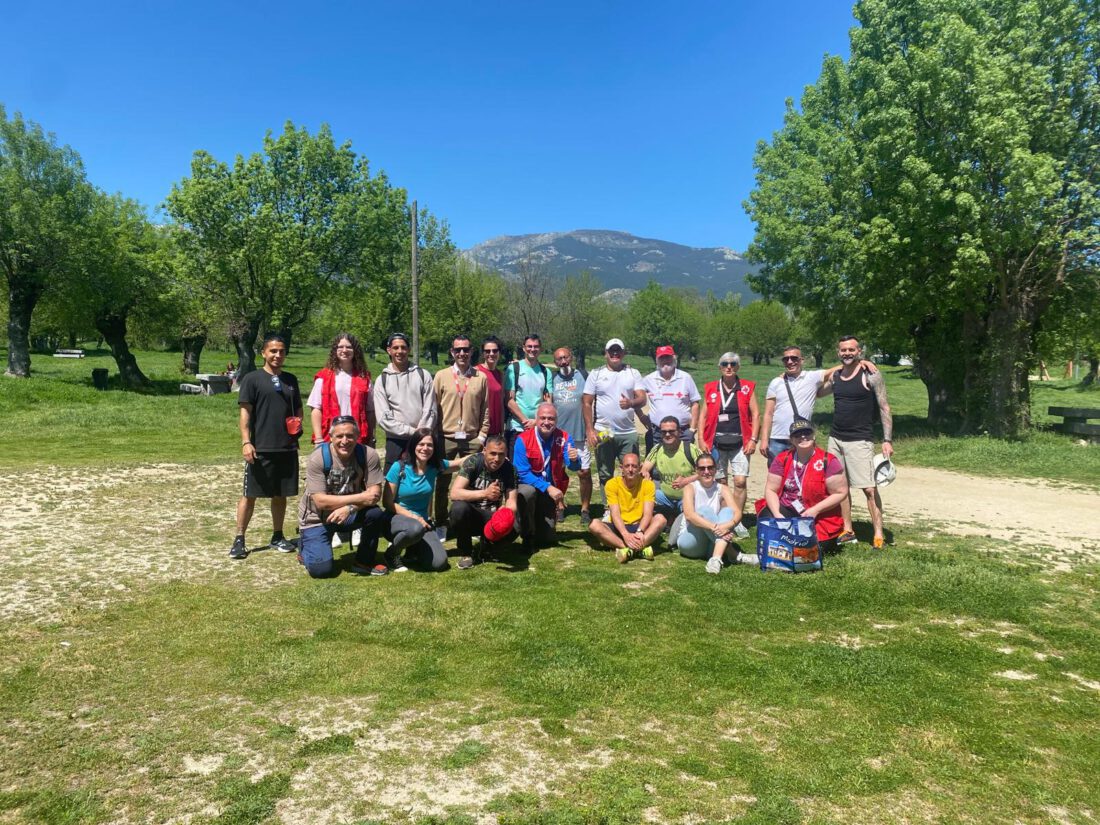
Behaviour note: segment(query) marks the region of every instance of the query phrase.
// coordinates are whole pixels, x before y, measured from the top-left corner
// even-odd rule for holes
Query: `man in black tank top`
[[[877,407],[883,430],[882,454],[889,459],[892,454],[892,419],[882,372],[871,373],[861,366],[861,346],[854,336],[844,336],[838,344],[838,355],[842,365],[827,374],[823,386],[824,392],[834,395],[834,419],[828,443],[828,451],[837,457],[844,466],[850,489],[861,488],[865,493],[874,531],[873,546],[877,549],[884,545],[882,506],[874,479],[874,448],[873,419]],[[856,541],[851,517],[851,501],[848,497],[841,504],[844,526],[837,543],[852,543]]]

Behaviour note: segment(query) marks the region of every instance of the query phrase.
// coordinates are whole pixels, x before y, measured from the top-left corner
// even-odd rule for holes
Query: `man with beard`
[[[587,372],[573,367],[573,353],[569,347],[560,347],[553,353],[557,369],[552,376],[552,401],[558,413],[558,427],[572,436],[580,454],[579,488],[582,525],[586,526],[591,522],[590,507],[593,487],[591,473],[591,451],[584,440],[583,395]]]
[[[645,443],[647,456],[657,444],[663,443],[658,430],[659,424],[666,416],[674,416],[677,420],[683,442],[694,443],[698,427],[701,397],[693,378],[690,374],[678,368],[676,355],[672,346],[665,345],[657,348],[655,355],[657,369],[643,378],[643,388],[647,396],[649,405],[648,415],[639,413],[639,417],[646,429]]]
[[[841,368],[829,371],[823,388],[834,395],[834,418],[828,442],[828,452],[836,456],[843,465],[849,488],[859,487],[864,491],[873,527],[873,546],[878,550],[884,546],[882,505],[874,477],[873,419],[877,407],[883,430],[882,454],[888,459],[892,456],[892,417],[882,373],[866,371],[861,360],[861,346],[855,336],[848,335],[839,340],[838,355],[842,363]],[[841,501],[843,530],[837,540],[839,544],[856,542],[851,513],[850,495]]]
[[[460,554],[459,569],[468,569],[483,560],[485,542],[492,543],[506,539],[511,533],[518,512],[517,489],[517,476],[513,463],[507,459],[506,440],[501,436],[488,436],[482,453],[468,457],[456,476],[450,493],[452,502],[449,519],[450,529],[457,541],[457,548]],[[476,535],[478,539],[476,551],[473,544]]]

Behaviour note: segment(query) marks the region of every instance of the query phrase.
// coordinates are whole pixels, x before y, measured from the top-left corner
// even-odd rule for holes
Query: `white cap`
[[[873,476],[876,486],[881,487],[886,487],[896,479],[897,472],[894,463],[883,455],[879,454],[873,459]]]
[[[608,340],[604,348],[605,352],[614,346],[618,346],[625,351],[625,345],[621,339],[617,338],[613,338]]]

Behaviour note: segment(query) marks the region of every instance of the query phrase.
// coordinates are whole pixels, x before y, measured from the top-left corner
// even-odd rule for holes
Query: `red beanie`
[[[500,541],[508,537],[513,530],[515,522],[515,515],[511,509],[502,506],[492,516],[486,524],[484,530],[484,536],[490,542]]]

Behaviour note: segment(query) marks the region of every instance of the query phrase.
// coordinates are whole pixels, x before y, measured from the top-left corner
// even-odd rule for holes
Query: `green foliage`
[[[1100,23],[1095,5],[1084,0],[1055,0],[1041,9],[1029,0],[919,0],[863,0],[854,9],[861,26],[852,29],[850,62],[827,57],[819,81],[804,93],[800,110],[789,104],[783,129],[756,152],[757,185],[746,205],[758,228],[749,254],[764,264],[757,287],[792,306],[814,308],[844,328],[892,347],[902,339],[919,358],[921,375],[928,385],[932,420],[943,422],[958,414],[964,428],[983,427],[998,435],[1018,434],[1028,423],[1028,368],[1040,319],[1072,271],[1095,268],[1094,253],[1100,241],[1100,169],[1094,161],[1100,148],[1100,86],[1094,70],[1100,50]]]
[[[636,293],[629,304],[628,345],[633,352],[652,356],[658,346],[669,344],[683,357],[698,351],[700,329],[695,312],[681,293],[663,288],[654,281],[650,281],[644,288]]]
[[[586,270],[578,275],[566,277],[555,303],[555,316],[551,329],[554,347],[569,346],[575,354],[575,364],[581,365],[588,356],[597,356],[602,352],[610,330],[621,329],[625,320],[620,309],[599,298],[604,291],[603,285],[594,274]]]
[[[496,273],[479,271],[474,265],[457,255],[452,255],[445,258],[426,272],[422,282],[420,305],[421,341],[445,351],[450,348],[454,335],[461,333],[469,334],[476,343],[486,335],[497,331],[505,301],[507,285],[503,278]]]
[[[736,316],[732,336],[741,354],[752,359],[753,363],[769,362],[772,357],[779,354],[783,348],[791,344],[791,322],[787,311],[776,301],[755,301],[741,310]]]

